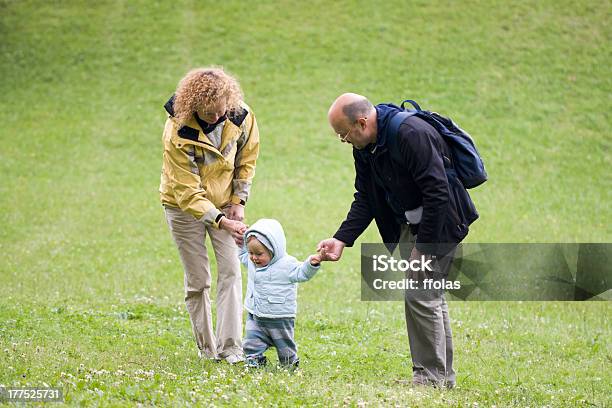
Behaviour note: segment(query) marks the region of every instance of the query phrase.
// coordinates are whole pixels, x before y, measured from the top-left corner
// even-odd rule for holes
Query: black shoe
[[[258,368],[266,366],[267,362],[267,358],[264,356],[247,356],[245,361],[245,365],[250,368]]]

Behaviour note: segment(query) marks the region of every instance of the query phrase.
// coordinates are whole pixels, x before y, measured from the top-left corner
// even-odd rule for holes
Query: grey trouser
[[[197,345],[204,355],[211,358],[223,358],[231,354],[242,354],[241,340],[242,324],[242,294],[241,273],[236,243],[228,232],[208,226],[191,215],[173,207],[165,207],[166,218],[171,232],[178,249],[184,270],[185,301]],[[210,299],[211,275],[210,264],[205,241],[207,232],[209,234],[217,261],[216,336],[213,331],[211,303]]]
[[[448,310],[448,306],[443,293],[432,297],[428,301],[421,298],[408,296],[408,290],[405,302],[405,315],[413,367],[413,382],[419,384],[430,384],[441,386],[454,387],[456,379],[453,367],[453,352],[452,335]],[[411,233],[408,225],[402,227],[402,233],[400,239],[400,244],[408,244],[410,251],[416,242],[416,237]],[[454,250],[448,255],[438,260],[441,275],[448,275],[453,260]]]
[[[248,313],[246,325],[246,335],[243,347],[246,358],[248,363],[253,360],[254,365],[266,365],[266,359],[263,354],[268,348],[272,347],[276,348],[279,361],[281,365],[298,365],[299,361],[297,354],[297,348],[294,338],[294,318],[266,318],[258,317]]]

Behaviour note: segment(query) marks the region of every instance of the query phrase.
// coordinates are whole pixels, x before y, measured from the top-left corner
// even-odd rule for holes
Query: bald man
[[[461,241],[448,232],[450,228],[457,228],[457,219],[449,199],[449,188],[444,166],[444,157],[451,157],[446,144],[434,128],[418,117],[412,116],[404,120],[397,133],[394,147],[400,150],[402,161],[392,160],[386,138],[386,131],[391,119],[401,109],[395,105],[381,104],[374,106],[362,95],[347,93],[338,97],[330,107],[328,115],[329,122],[340,141],[352,145],[356,172],[354,200],[347,216],[334,236],[319,243],[318,248],[326,260],[335,261],[340,260],[344,247],[350,247],[374,219],[384,243],[408,243],[410,260],[421,259],[421,255],[437,259],[437,278],[446,277],[453,259],[455,245],[441,253],[436,253],[436,243],[453,243]],[[453,369],[453,348],[448,307],[442,292],[431,298],[415,298],[410,296],[406,291],[405,314],[413,367],[413,384],[453,387],[455,383],[455,373]]]

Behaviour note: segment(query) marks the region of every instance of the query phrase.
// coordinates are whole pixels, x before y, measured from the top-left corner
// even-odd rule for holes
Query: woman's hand
[[[227,217],[231,220],[242,221],[244,220],[244,206],[243,206],[239,204],[232,204],[230,207],[225,210],[225,213]]]
[[[237,245],[242,246],[243,244],[243,237],[248,227],[247,225],[240,221],[232,220],[226,216],[221,218],[219,222],[219,228],[229,232],[232,236]]]

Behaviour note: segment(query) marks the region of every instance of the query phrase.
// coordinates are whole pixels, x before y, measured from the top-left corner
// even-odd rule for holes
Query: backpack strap
[[[418,111],[400,111],[393,116],[389,124],[386,129],[386,141],[389,151],[391,155],[392,159],[399,163],[402,163],[402,160],[399,149],[397,146],[397,139],[399,128],[404,121],[408,118],[415,115]]]
[[[399,163],[402,163],[402,159],[397,144],[397,137],[401,124],[409,117],[416,116],[424,120],[430,125],[442,136],[438,126],[445,126],[438,123],[437,119],[427,111],[422,111],[417,103],[411,100],[406,100],[402,105],[403,108],[405,102],[410,102],[418,110],[413,110],[401,111],[397,113],[392,118],[387,129],[386,142],[391,155],[392,159]],[[445,169],[449,170],[454,168],[451,158],[450,158],[442,154]],[[446,144],[448,142],[442,137],[442,138]]]
[[[405,109],[405,106],[406,102],[410,103],[417,111],[421,111],[421,109],[417,102],[416,102],[413,100],[407,99],[402,102],[401,107],[403,109]]]

